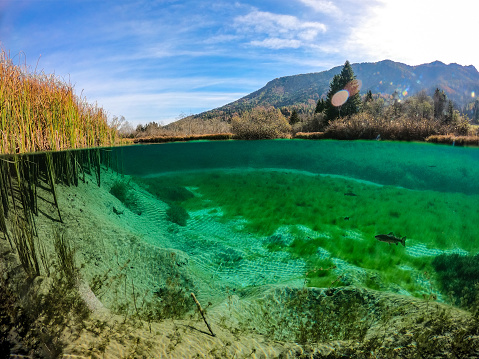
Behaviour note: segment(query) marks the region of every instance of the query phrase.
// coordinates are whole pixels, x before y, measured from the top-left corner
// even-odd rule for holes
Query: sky
[[[15,64],[28,65],[31,71],[52,74],[73,85],[77,95],[105,109],[110,117],[123,116],[134,126],[151,122],[166,124],[190,114],[195,114],[225,105],[261,88],[269,81],[279,77],[327,70],[346,62],[374,62],[387,59],[413,65],[437,61],[479,67],[479,51],[477,46],[479,2],[467,0],[267,0],[260,1],[198,0],[0,0],[0,48],[9,53]]]

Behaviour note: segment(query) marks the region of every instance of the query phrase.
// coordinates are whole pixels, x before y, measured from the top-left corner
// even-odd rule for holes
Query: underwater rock
[[[90,287],[85,281],[77,280],[76,284],[78,289],[78,293],[85,303],[90,311],[95,312],[108,312],[107,308],[103,304],[96,296],[93,292]]]

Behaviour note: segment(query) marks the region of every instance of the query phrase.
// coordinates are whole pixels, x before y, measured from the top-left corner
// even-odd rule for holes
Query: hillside
[[[431,96],[436,88],[444,90],[450,100],[454,102],[458,108],[462,108],[468,103],[472,101],[471,92],[479,93],[479,73],[474,66],[463,66],[456,64],[447,65],[438,61],[416,66],[412,66],[388,60],[372,63],[361,63],[351,64],[356,76],[362,83],[361,93],[363,94],[370,90],[375,94],[390,95],[397,91],[401,98],[416,94],[424,89]],[[222,107],[196,115],[195,118],[206,119],[216,117],[228,117],[233,113],[257,106],[272,106],[276,107],[293,106],[313,108],[319,98],[326,95],[333,76],[341,71],[342,64],[327,71],[283,77],[275,79],[269,82],[262,88],[248,95]]]

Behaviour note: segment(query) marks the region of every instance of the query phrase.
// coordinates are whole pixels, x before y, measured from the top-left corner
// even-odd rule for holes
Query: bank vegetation
[[[53,75],[49,75],[42,72],[31,72],[27,66],[15,64],[6,51],[0,51],[0,153],[6,154],[94,147],[101,146],[109,146],[115,144],[118,139],[116,128],[109,125],[106,112],[101,108],[76,95],[72,85]]]

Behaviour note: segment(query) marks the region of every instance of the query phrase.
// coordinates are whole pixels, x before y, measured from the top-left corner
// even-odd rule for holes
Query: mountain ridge
[[[479,94],[479,73],[473,65],[463,66],[456,63],[446,64],[438,60],[434,62],[413,66],[387,59],[376,62],[355,63],[351,65],[357,79],[362,82],[361,93],[365,94],[369,89],[373,94],[390,95],[397,91],[400,99],[416,94],[424,89],[431,96],[436,88],[444,90],[450,100],[454,102],[459,109],[475,100],[472,94]],[[256,106],[293,107],[302,107],[311,111],[320,97],[324,98],[329,89],[329,85],[334,75],[339,73],[344,66],[340,65],[324,71],[280,77],[270,81],[263,87],[237,100],[215,109],[198,114],[193,117],[197,118],[228,117],[234,113],[250,109]]]

